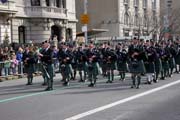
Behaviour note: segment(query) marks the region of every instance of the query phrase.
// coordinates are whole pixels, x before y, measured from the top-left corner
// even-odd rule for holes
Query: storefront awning
[[[88,32],[88,36],[92,36],[98,34],[105,32],[108,32],[110,30],[106,29],[91,29],[86,32]],[[79,32],[75,35],[78,36],[84,36],[84,32]]]

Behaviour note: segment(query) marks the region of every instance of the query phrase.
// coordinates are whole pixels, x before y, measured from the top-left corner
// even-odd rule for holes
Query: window
[[[66,8],[66,0],[62,0],[62,4],[63,8]]]
[[[143,0],[143,8],[147,8],[147,4],[148,6],[147,0]]]
[[[126,12],[124,16],[124,23],[125,25],[129,25],[129,14]]]
[[[128,4],[127,5],[129,4],[129,0],[124,0],[124,4]]]
[[[138,15],[135,15],[134,20],[134,24],[135,26],[139,26],[139,22]]]
[[[156,3],[157,1],[156,0],[152,0],[152,9],[155,10],[156,8]]]
[[[153,23],[156,27],[157,23],[157,18],[154,14],[153,16]]]
[[[55,0],[54,3],[55,6],[59,8],[60,6],[60,0]]]
[[[147,27],[148,20],[147,19],[147,15],[144,15],[143,23],[144,27]]]
[[[50,1],[48,0],[46,0],[46,6],[50,6]]]
[[[123,33],[125,37],[129,37],[129,31],[128,30],[124,30]]]
[[[31,0],[31,6],[40,6],[40,0]]]
[[[134,0],[134,6],[137,7],[139,6],[139,0]]]

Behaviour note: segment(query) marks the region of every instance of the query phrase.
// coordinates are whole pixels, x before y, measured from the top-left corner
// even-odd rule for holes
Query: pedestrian
[[[16,57],[15,53],[12,53],[11,58],[11,64],[12,74],[15,75],[17,74],[16,70],[19,63],[19,62],[16,58]]]

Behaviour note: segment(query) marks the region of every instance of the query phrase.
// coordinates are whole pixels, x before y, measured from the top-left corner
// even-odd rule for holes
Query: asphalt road
[[[26,79],[22,79],[10,81],[5,81],[0,83],[0,120],[66,120],[74,120],[70,118],[85,120],[180,120],[180,79],[180,74],[174,74],[173,77],[166,80],[162,80],[155,84],[149,85],[143,84],[140,89],[130,89],[131,80],[129,76],[127,77],[126,81],[123,82],[116,79],[114,83],[110,84],[106,84],[106,79],[99,77],[99,79],[96,87],[92,88],[87,87],[88,82],[84,83],[79,83],[75,81],[71,82],[70,87],[63,87],[61,84],[59,75],[56,76],[54,84],[56,90],[48,92],[44,92],[45,87],[41,85],[43,81],[41,77],[35,77],[33,86],[26,86]],[[145,77],[143,77],[143,82],[145,82]]]

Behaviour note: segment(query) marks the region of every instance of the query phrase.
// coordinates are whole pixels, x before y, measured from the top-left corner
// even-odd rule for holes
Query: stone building
[[[7,24],[7,21],[9,25],[5,25],[6,28],[9,35],[11,39],[10,40],[11,42],[20,43],[32,43],[30,42],[38,43],[42,42],[42,41],[51,39],[55,36],[57,36],[58,41],[71,40],[75,39],[76,31],[76,24],[77,20],[76,19],[75,4],[75,0],[8,0],[7,3],[1,3],[0,6],[7,6],[8,6],[6,11],[4,12],[5,16],[7,16],[6,20],[4,20],[5,22],[0,24]],[[4,32],[3,30],[0,34],[2,36],[0,40],[0,41],[4,40],[2,39]],[[0,12],[2,8],[0,7]]]
[[[109,38],[113,37],[121,39],[129,39],[135,36],[143,36],[147,38],[153,38],[151,37],[157,38],[158,34],[156,27],[158,23],[160,6],[159,0],[89,0],[88,3],[88,13],[90,17],[90,23],[88,24],[88,28],[91,29],[95,29],[93,28],[100,29],[107,29],[110,31],[105,33],[103,33],[95,36],[98,37],[105,37]],[[80,15],[83,14],[83,0],[76,0],[76,6],[77,18],[80,19]],[[79,22],[78,24],[77,22],[77,31],[81,31],[81,26],[83,25]]]

